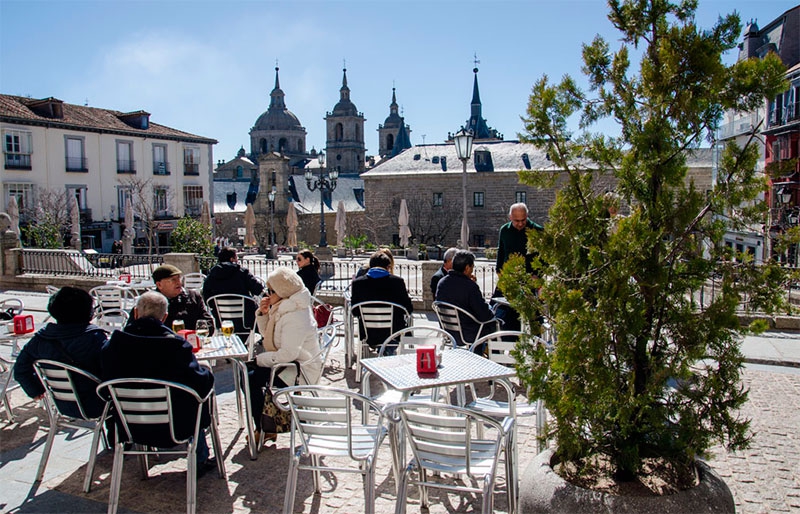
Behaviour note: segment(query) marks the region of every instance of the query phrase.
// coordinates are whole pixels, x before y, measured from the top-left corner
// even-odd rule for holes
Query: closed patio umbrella
[[[288,231],[287,238],[287,247],[293,248],[297,246],[297,235],[296,233],[298,225],[298,220],[296,210],[293,203],[289,203],[287,217],[286,219]]]
[[[210,226],[211,222],[210,209],[208,201],[204,201],[202,205],[201,215],[199,221],[203,226]]]
[[[125,202],[125,206],[124,221],[125,227],[122,240],[124,254],[133,254],[133,243],[135,235],[134,222],[134,214],[131,199],[128,197]]]
[[[409,223],[409,217],[406,199],[402,199],[400,204],[399,225],[399,230],[400,246],[406,247],[412,234],[408,225]]]
[[[73,195],[70,203],[71,235],[71,245],[74,249],[81,250],[81,236],[80,213],[77,197]]]
[[[244,221],[245,225],[245,240],[244,242],[245,246],[255,246],[257,243],[255,236],[255,225],[256,221],[254,212],[252,204],[248,204],[246,209]]]
[[[10,229],[17,234],[18,238],[20,234],[19,222],[20,216],[19,208],[16,196],[10,195],[8,203],[8,210],[7,214],[9,215],[11,223]]]
[[[461,233],[460,232],[461,242],[461,249],[469,249],[469,227],[466,218],[462,218]]]
[[[344,203],[341,199],[338,203],[335,223],[335,227],[337,234],[337,246],[342,247],[344,246],[344,239],[346,236],[346,212]]]

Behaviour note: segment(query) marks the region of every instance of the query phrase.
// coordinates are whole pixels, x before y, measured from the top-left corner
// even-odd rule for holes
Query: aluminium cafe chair
[[[214,319],[218,330],[224,320],[229,320],[233,321],[236,333],[244,340],[249,336],[255,322],[247,323],[247,315],[248,305],[252,306],[252,312],[258,309],[258,303],[253,297],[239,294],[226,294],[214,295],[206,300],[206,304]]]
[[[505,457],[506,489],[510,512],[516,512],[516,489],[513,468],[515,464],[510,446],[513,442],[514,419],[509,416],[500,422],[490,417],[465,408],[437,403],[404,402],[390,406],[385,410],[389,420],[400,425],[399,432],[411,448],[411,458],[401,473],[397,497],[396,514],[405,513],[409,485],[419,485],[421,506],[428,508],[428,489],[433,488],[482,494],[482,512],[486,514],[493,512],[493,495],[497,479],[497,469],[501,457]],[[471,487],[468,481],[462,481],[463,476],[469,476],[479,487]]]
[[[403,306],[391,302],[377,301],[365,301],[351,307],[352,316],[358,319],[359,333],[354,334],[356,363],[355,380],[360,383],[362,373],[360,360],[367,356],[370,348],[368,342],[371,337],[379,336],[381,341],[393,332],[394,321],[396,317],[403,316],[406,326],[410,326],[413,320],[408,312]],[[360,337],[363,330],[364,338]]]
[[[109,417],[109,404],[96,396],[95,388],[101,382],[93,375],[76,367],[57,361],[41,359],[34,362],[34,368],[46,391],[45,400],[49,421],[49,428],[38,469],[34,480],[41,483],[56,434],[62,430],[89,429],[93,432],[88,463],[83,488],[86,493],[90,492],[93,472],[95,465],[99,441],[102,435],[104,421]],[[104,447],[108,447],[103,436]],[[95,398],[87,398],[88,394]]]
[[[130,315],[128,311],[116,309],[107,309],[96,316],[93,321],[94,324],[110,333],[116,330],[123,330],[127,323]]]
[[[290,458],[283,513],[290,514],[293,510],[299,470],[309,470],[313,472],[314,491],[321,494],[320,472],[347,473],[357,473],[363,475],[364,513],[374,514],[376,484],[375,479],[375,466],[378,450],[387,434],[383,412],[378,405],[357,392],[325,386],[306,386],[285,387],[275,393],[274,400],[277,406],[292,413],[290,448],[294,449]],[[342,460],[356,463],[350,466],[332,467],[331,462],[337,464]],[[367,422],[363,422],[362,411],[368,411]]]
[[[434,301],[432,307],[437,316],[440,326],[444,329],[453,334],[460,346],[470,346],[474,341],[464,339],[463,323],[468,320],[480,327],[475,337],[476,340],[490,332],[499,329],[502,321],[496,318],[491,319],[483,322],[479,321],[470,313],[462,308],[452,304],[439,301]]]
[[[196,459],[197,441],[200,436],[201,412],[204,404],[208,403],[211,420],[209,429],[220,479],[225,477],[224,461],[217,427],[214,388],[202,398],[191,388],[182,384],[162,380],[142,378],[121,378],[103,382],[97,388],[97,394],[113,403],[117,425],[109,497],[108,514],[115,514],[118,508],[124,458],[127,454],[139,456],[141,467],[146,479],[148,474],[147,455],[180,455],[187,459],[186,489],[187,493],[187,514],[194,514],[196,510],[197,463]],[[193,429],[188,433],[176,433],[176,420],[178,416],[185,416],[186,412],[193,412],[190,419]],[[185,406],[187,411],[181,411],[180,406]]]
[[[203,273],[197,272],[188,273],[183,276],[183,280],[184,286],[187,290],[190,289],[195,290],[201,292],[203,285],[204,281],[206,277]]]

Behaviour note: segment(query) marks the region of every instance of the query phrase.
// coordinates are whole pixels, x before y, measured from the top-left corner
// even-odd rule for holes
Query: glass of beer
[[[184,330],[185,328],[185,324],[183,320],[181,319],[177,319],[173,321],[172,326],[172,330],[177,334],[180,330]]]
[[[221,324],[221,330],[226,339],[226,347],[230,347],[231,343],[231,337],[234,331],[234,326],[233,321],[229,320],[224,320]]]

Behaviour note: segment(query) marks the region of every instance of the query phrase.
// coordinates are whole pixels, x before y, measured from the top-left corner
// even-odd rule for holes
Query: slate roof
[[[146,129],[137,128],[122,120],[144,116],[149,118],[149,113],[141,110],[129,113],[108,109],[70,104],[54,98],[38,99],[0,94],[0,121],[25,125],[41,125],[81,131],[109,133],[208,144],[217,144],[217,140],[182,131],[149,121]],[[29,107],[34,105],[48,103],[61,106],[63,117],[50,117],[39,114]]]
[[[375,178],[394,175],[423,175],[462,172],[462,164],[456,153],[454,144],[440,143],[414,146],[393,157],[382,162],[361,176],[367,178]],[[473,155],[467,163],[467,173],[476,173],[474,152],[485,150],[490,152],[494,169],[493,173],[516,172],[523,169],[540,170],[555,169],[552,161],[548,160],[546,152],[538,149],[532,144],[510,141],[478,141],[473,143]],[[687,167],[712,167],[712,150],[708,148],[701,148],[692,151],[687,157]],[[527,156],[528,167],[524,156]],[[589,167],[589,162],[583,164]],[[442,164],[443,157],[446,164]]]
[[[333,192],[330,204],[326,203],[324,208],[326,213],[335,213],[340,200],[344,202],[346,212],[364,212],[363,197],[364,181],[356,175],[351,176],[345,175],[340,175],[336,188]],[[302,175],[291,175],[294,184],[293,191],[298,195],[295,204],[298,214],[319,214],[320,204],[320,190],[310,191]]]
[[[213,181],[214,201],[213,214],[238,213],[244,213],[246,209],[245,201],[251,181],[247,180],[241,181]],[[236,193],[236,201],[234,208],[230,208],[227,202],[227,195],[230,193]]]

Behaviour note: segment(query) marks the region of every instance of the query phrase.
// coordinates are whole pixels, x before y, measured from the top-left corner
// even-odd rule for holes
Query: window
[[[169,210],[169,190],[168,186],[155,185],[157,186],[153,186],[153,208],[156,217],[167,217],[170,215]]]
[[[477,172],[490,172],[494,171],[494,170],[491,152],[483,148],[474,150],[474,167]]]
[[[202,186],[190,185],[184,185],[183,192],[184,200],[185,214],[192,216],[198,216],[201,214],[203,199],[203,190]]]
[[[436,207],[442,207],[443,205],[443,193],[441,192],[437,192],[433,193],[433,206]]]
[[[31,154],[32,152],[31,133],[27,131],[13,130],[5,130],[4,135],[5,169],[31,170]]]
[[[243,168],[241,165],[237,165],[236,170],[236,178],[243,178],[244,173],[243,172]]]
[[[482,234],[473,234],[472,237],[472,244],[477,247],[485,247],[485,236]]]
[[[527,203],[527,193],[524,191],[519,191],[515,192],[515,203]]]
[[[34,208],[35,204],[35,185],[31,183],[4,183],[5,196],[4,209],[6,212],[8,208],[8,201],[13,195],[16,199],[19,210],[21,219],[25,219],[27,210]]]
[[[66,153],[66,171],[71,172],[88,172],[87,164],[84,151],[84,137],[65,136]]]
[[[188,147],[184,149],[184,175],[199,175],[200,152],[198,148]]]
[[[169,165],[167,159],[167,146],[163,144],[153,144],[153,175],[170,175]]]
[[[473,195],[473,206],[476,207],[483,207],[484,205],[484,192],[474,192]]]
[[[135,174],[136,170],[135,167],[135,163],[132,158],[132,142],[128,141],[116,141],[117,151],[117,173],[126,173]]]

